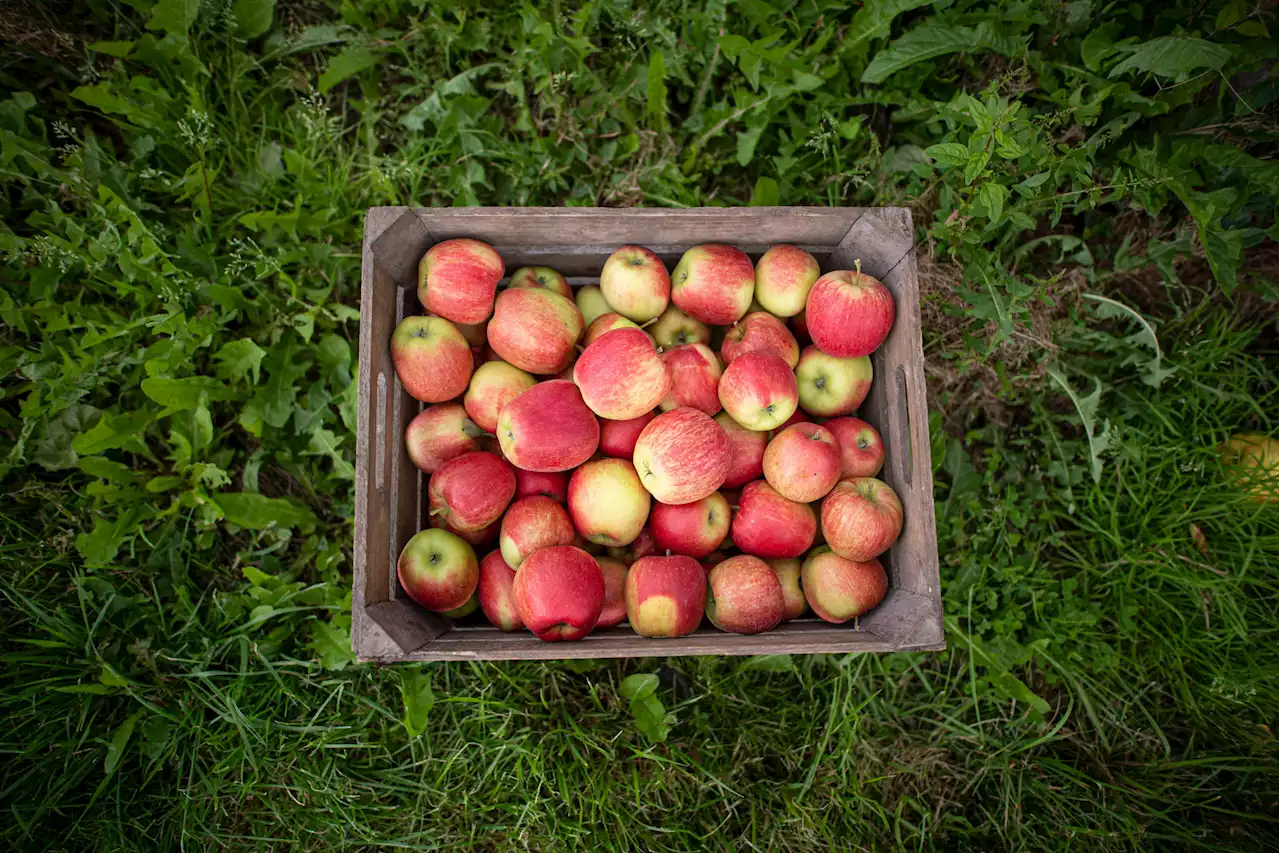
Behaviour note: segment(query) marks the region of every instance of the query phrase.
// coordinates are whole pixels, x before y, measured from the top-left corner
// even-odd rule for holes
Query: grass
[[[1260,850],[1277,846],[1276,506],[1250,500],[1222,467],[1217,447],[1235,431],[1277,432],[1274,11],[1233,1],[1144,10],[989,3],[863,11],[666,2],[634,8],[607,2],[502,11],[383,2],[282,4],[260,35],[240,3],[158,1],[150,10],[102,3],[21,6],[2,25],[18,48],[0,59],[0,198],[0,491],[0,794],[5,848],[65,850],[249,849]],[[907,204],[915,215],[923,272],[936,502],[949,651],[933,655],[784,657],[367,667],[349,657],[350,564],[359,244],[363,209],[382,204]],[[621,686],[634,673],[655,673],[672,722],[663,741],[636,724]],[[964,52],[910,56],[921,36],[963,41]],[[1164,64],[1143,47],[1179,38]]]

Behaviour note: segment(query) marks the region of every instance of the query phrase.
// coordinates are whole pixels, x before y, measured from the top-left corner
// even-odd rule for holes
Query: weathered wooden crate
[[[543,659],[786,653],[882,652],[944,649],[916,263],[910,213],[902,208],[719,208],[685,209],[470,208],[436,209],[381,207],[368,210],[363,251],[359,361],[359,398],[354,556],[353,643],[359,659],[386,662],[479,659]],[[527,632],[506,634],[484,624],[454,624],[415,605],[398,586],[395,562],[404,543],[427,523],[427,478],[407,458],[402,431],[422,407],[401,388],[388,351],[392,330],[403,317],[423,312],[415,293],[418,260],[433,243],[456,237],[475,237],[496,246],[510,272],[523,265],[546,265],[561,271],[576,285],[594,283],[607,256],[621,244],[635,243],[651,247],[672,268],[686,248],[707,242],[732,243],[756,259],[771,245],[790,242],[811,251],[825,270],[853,268],[855,262],[890,287],[898,310],[893,331],[873,357],[874,387],[858,414],[879,429],[886,444],[886,465],[880,476],[895,489],[903,502],[905,523],[900,540],[883,558],[892,587],[882,604],[857,622],[834,626],[810,616],[757,636],[730,635],[706,626],[685,639],[641,639],[625,625],[595,633],[580,642],[544,643]]]

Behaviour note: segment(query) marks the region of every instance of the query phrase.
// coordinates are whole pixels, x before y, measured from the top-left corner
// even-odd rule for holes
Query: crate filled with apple
[[[353,641],[362,660],[495,659],[878,651],[943,647],[918,306],[909,214],[893,209],[594,210],[374,208],[367,219],[362,290]]]

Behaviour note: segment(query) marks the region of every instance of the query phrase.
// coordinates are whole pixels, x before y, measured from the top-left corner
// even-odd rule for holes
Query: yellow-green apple
[[[903,527],[903,509],[899,498],[890,486],[875,478],[865,477],[840,481],[822,502],[821,513],[823,535],[828,546],[837,554],[849,560],[866,561],[884,554],[897,540]]]
[[[671,556],[646,556],[633,563],[626,576],[625,593],[626,612],[630,626],[637,634],[647,637],[673,638],[685,636],[697,630],[703,617],[704,605],[708,601],[706,575],[697,561],[687,555]]]
[[[656,541],[650,526],[646,524],[637,538],[628,546],[608,547],[607,552],[610,557],[630,566],[637,560],[650,555],[657,551]]]
[[[841,458],[840,479],[875,477],[882,469],[885,458],[885,448],[879,432],[870,424],[856,417],[842,417],[827,421],[823,425],[836,439],[839,445]]]
[[[527,559],[516,574],[513,590],[517,613],[526,627],[544,641],[576,640],[586,636],[596,625],[604,604],[605,586],[603,573],[598,563],[590,554],[574,546],[555,546],[538,550]]]
[[[567,472],[540,472],[528,471],[517,467],[515,471],[516,481],[516,499],[539,495],[543,495],[563,504],[567,501],[568,476]]]
[[[798,423],[778,433],[769,443],[763,459],[764,476],[771,487],[785,498],[802,503],[817,501],[830,492],[840,478],[841,460],[840,447],[834,435],[824,427],[809,423]]]
[[[568,508],[574,526],[589,542],[614,547],[630,545],[640,534],[648,517],[651,503],[650,495],[641,483],[633,464],[629,460],[606,457],[587,462],[573,472],[569,481]]]
[[[714,352],[704,344],[687,344],[664,351],[661,356],[667,367],[671,377],[671,387],[669,393],[659,403],[663,412],[682,407],[692,407],[713,416],[721,410],[717,392],[722,369]]]
[[[490,623],[501,630],[507,632],[515,631],[524,627],[515,607],[513,592],[515,572],[504,560],[500,550],[493,550],[480,562],[477,595],[482,611]]]
[[[453,403],[443,403],[428,407],[413,418],[405,429],[405,443],[407,452],[412,462],[422,471],[429,474],[434,473],[445,462],[457,456],[479,449],[478,439],[484,431],[467,417],[467,413],[461,404]]]
[[[671,298],[675,305],[690,316],[706,324],[727,326],[733,324],[743,317],[751,303],[755,284],[753,266],[748,256],[737,248],[721,244],[705,244],[691,248],[685,252],[672,274]]]
[[[585,324],[589,324],[601,315],[613,311],[599,287],[592,285],[578,288],[575,294],[575,302],[583,318]]]
[[[576,354],[575,346],[583,331],[583,318],[574,303],[550,290],[535,288],[508,288],[498,296],[493,317],[488,326],[489,345],[502,359],[527,372],[542,375],[556,374],[567,366]]]
[[[647,248],[628,244],[615,250],[605,262],[600,275],[600,288],[606,300],[613,310],[634,321],[642,323],[656,318],[668,307],[671,291],[671,279],[665,266],[659,257]]]
[[[451,532],[439,529],[427,529],[412,536],[402,550],[397,563],[397,573],[401,585],[412,600],[428,610],[436,612],[444,612],[464,605],[475,590],[479,579],[479,569],[475,553],[471,546]]]
[[[833,417],[852,414],[861,405],[870,389],[873,378],[873,367],[870,359],[865,356],[843,358],[827,355],[814,345],[804,350],[795,371],[798,387],[800,408],[812,415],[822,417]]]
[[[682,345],[698,343],[709,344],[711,337],[711,330],[704,324],[690,317],[675,306],[669,306],[656,321],[646,327],[658,345],[666,349]]]
[[[811,254],[797,246],[784,244],[771,247],[758,261],[755,268],[755,298],[765,310],[779,317],[791,317],[803,312],[811,288],[820,275],[819,264]]]
[[[842,358],[870,355],[887,337],[894,323],[895,306],[892,294],[878,279],[858,271],[841,270],[824,274],[812,287],[806,305],[807,328],[814,344],[826,354]]]
[[[745,553],[767,559],[789,559],[798,557],[811,547],[817,528],[817,521],[814,511],[808,504],[792,501],[782,496],[765,481],[755,481],[743,487],[731,527],[734,545]]]
[[[479,605],[478,596],[474,591],[470,598],[462,605],[453,609],[441,612],[441,616],[445,617],[451,620],[457,620],[469,615],[477,610]]]
[[[562,274],[555,270],[548,267],[522,267],[511,274],[508,285],[513,288],[523,287],[540,288],[550,290],[570,300],[574,298],[572,288]]]
[[[745,554],[730,558],[713,567],[707,576],[706,615],[715,626],[723,631],[744,634],[758,634],[772,629],[783,620],[786,604],[781,584],[769,565],[757,557]]]
[[[586,405],[577,386],[567,380],[550,380],[539,383],[507,404],[499,415],[497,434],[503,456],[516,467],[539,472],[568,471],[582,464],[594,454],[599,442],[599,424],[595,416]]]
[[[404,388],[415,399],[429,403],[443,402],[458,396],[464,392],[470,379],[473,363],[472,352],[462,335],[449,321],[440,317],[410,316],[401,321],[393,332],[390,348],[394,369]]]
[[[763,352],[778,356],[793,370],[800,359],[800,351],[795,338],[783,322],[773,315],[764,312],[748,313],[744,318],[727,330],[720,351],[725,364],[729,365],[740,356],[749,352]]]
[[[509,464],[496,454],[478,451],[456,457],[444,463],[431,477],[428,484],[429,504],[433,517],[440,517],[452,528],[462,531],[478,531],[497,521],[510,503],[515,491],[515,476]]]
[[[618,328],[639,328],[638,324],[615,312],[609,312],[598,317],[586,328],[582,341],[584,347],[588,346],[605,333]]]
[[[486,432],[492,433],[496,430],[498,417],[503,407],[513,399],[536,384],[536,379],[528,373],[501,360],[485,362],[473,374],[463,401],[464,406],[472,421]]]
[[[671,376],[651,338],[640,329],[618,328],[604,334],[583,351],[575,364],[574,379],[588,407],[600,417],[612,420],[630,420],[653,410],[671,389]]]
[[[615,458],[632,459],[636,442],[641,432],[656,415],[651,411],[638,417],[621,421],[602,419],[599,448],[602,454]]]
[[[729,532],[731,517],[730,505],[723,495],[716,492],[698,501],[679,505],[670,505],[659,503],[652,508],[650,523],[658,549],[696,558],[703,558],[717,549]]]
[[[659,415],[641,431],[633,456],[633,462],[644,486],[659,502],[671,504],[683,504],[700,500],[716,491],[723,483],[730,466],[729,443],[724,431],[711,417],[696,409],[681,408]]]
[[[478,348],[483,349],[487,343],[487,321],[475,324],[467,324],[453,323],[473,350],[473,355],[479,355],[481,363],[488,359],[483,352],[477,353]]]
[[[763,458],[769,439],[769,433],[748,429],[737,422],[725,411],[715,416],[715,420],[723,429],[729,442],[731,462],[729,472],[723,484],[725,488],[736,488],[763,476]]]
[[[446,240],[431,247],[420,261],[418,272],[418,297],[428,312],[458,323],[475,324],[483,322],[492,313],[497,285],[506,270],[502,260],[493,247],[481,241],[466,238]]]
[[[539,495],[520,499],[511,504],[502,518],[499,545],[503,558],[510,567],[518,570],[528,556],[543,547],[573,544],[576,534],[572,521],[564,508],[551,498]]]
[[[740,356],[725,368],[718,387],[718,395],[722,406],[738,423],[749,429],[764,431],[773,429],[785,422],[796,410],[798,403],[798,389],[795,375],[783,360],[772,354],[757,352],[751,352]]]
[[[804,614],[808,608],[804,592],[801,587],[801,561],[797,559],[774,559],[767,562],[776,575],[782,588],[785,603],[783,621],[788,621],[798,618]]]
[[[883,600],[888,590],[888,580],[881,562],[874,558],[864,561],[846,559],[831,551],[823,550],[806,559],[801,570],[804,596],[816,615],[828,622],[841,623],[865,613]]]
[[[605,583],[605,598],[601,613],[597,621],[596,629],[616,626],[627,618],[625,587],[628,567],[619,561],[608,557],[596,557],[603,574]]]

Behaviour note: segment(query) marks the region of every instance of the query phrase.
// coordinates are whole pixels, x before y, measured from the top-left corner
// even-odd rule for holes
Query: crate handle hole
[[[895,420],[896,433],[893,437],[899,479],[909,487],[912,485],[913,461],[910,422],[910,407],[904,366],[898,365],[895,372],[895,393],[898,416]]]

